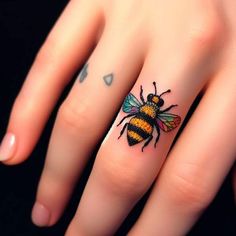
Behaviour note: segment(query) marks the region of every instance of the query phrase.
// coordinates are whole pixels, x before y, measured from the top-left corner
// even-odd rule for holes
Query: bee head
[[[155,104],[159,107],[163,106],[164,104],[164,100],[160,97],[166,93],[168,93],[171,91],[169,90],[168,90],[159,95],[157,95],[156,82],[153,82],[154,87],[155,91],[155,94],[149,94],[147,98],[147,101],[151,102]]]
[[[153,94],[149,94],[147,98],[147,101],[150,102],[151,102],[155,104],[159,107],[160,107],[164,105],[164,101],[160,96]]]

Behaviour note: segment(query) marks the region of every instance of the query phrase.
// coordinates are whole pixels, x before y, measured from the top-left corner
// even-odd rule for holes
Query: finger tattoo
[[[88,63],[86,63],[82,69],[79,75],[79,82],[81,83],[87,78],[88,74]]]
[[[104,76],[103,79],[105,83],[107,86],[111,86],[113,82],[114,78],[114,74],[112,73],[109,74]]]
[[[146,102],[143,97],[143,90],[141,85],[140,90],[140,101],[131,93],[126,97],[123,104],[122,109],[124,113],[128,113],[120,122],[117,126],[121,125],[126,118],[130,118],[129,122],[125,123],[120,133],[119,139],[127,128],[127,138],[129,146],[132,146],[141,142],[145,140],[145,142],[142,148],[142,153],[146,146],[150,143],[153,138],[153,132],[155,128],[157,132],[157,135],[154,146],[155,148],[160,136],[160,130],[165,132],[169,132],[176,128],[181,122],[181,117],[177,115],[167,112],[178,105],[172,105],[163,110],[160,109],[164,104],[164,100],[161,96],[172,91],[168,90],[158,95],[157,93],[156,84],[157,83],[153,82],[155,93],[149,93]]]

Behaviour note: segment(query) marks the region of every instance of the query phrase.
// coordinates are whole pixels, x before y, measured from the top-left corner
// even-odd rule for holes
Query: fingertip
[[[16,165],[21,163],[25,161],[29,156],[32,150],[33,146],[34,145],[29,142],[22,142],[23,137],[17,132],[11,131],[7,131],[7,132],[3,138],[0,147],[0,162],[4,164],[5,165]]]
[[[45,124],[47,117],[43,108],[47,107],[41,104],[41,106],[37,104],[33,105],[29,105],[27,101],[17,98],[15,103],[12,109],[5,137],[4,137],[2,142],[3,144],[3,151],[0,150],[0,160],[6,165],[16,165],[21,163],[25,161],[29,157],[35,146],[41,134]],[[34,100],[33,96],[30,100]],[[36,111],[38,107],[38,112]]]
[[[39,227],[48,227],[50,226],[50,222],[51,214],[48,208],[42,204],[38,202],[36,202],[33,207],[31,217],[32,223]]]
[[[14,134],[10,132],[6,133],[2,140],[0,147],[0,161],[3,162],[10,160],[13,156],[16,150],[16,143],[17,143],[15,134]]]

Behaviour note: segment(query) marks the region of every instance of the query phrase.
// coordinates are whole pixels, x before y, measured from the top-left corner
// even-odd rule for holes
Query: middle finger
[[[90,155],[93,149],[100,139],[109,125],[109,123],[117,110],[123,98],[136,78],[142,65],[143,57],[143,47],[140,46],[141,41],[132,44],[132,46],[124,49],[130,36],[119,38],[119,42],[113,40],[113,44],[110,43],[114,36],[114,31],[112,34],[105,31],[97,47],[87,63],[82,70],[69,95],[59,110],[50,142],[45,165],[38,189],[36,204],[34,206],[32,216],[34,223],[41,226],[51,225],[55,223],[60,216],[68,200],[72,190]],[[134,60],[128,60],[130,54],[134,56]]]

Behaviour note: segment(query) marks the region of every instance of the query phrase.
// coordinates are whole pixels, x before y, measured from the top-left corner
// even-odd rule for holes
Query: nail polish
[[[13,155],[15,151],[16,147],[16,139],[15,135],[11,133],[7,133],[4,137],[1,143],[0,148],[0,161],[6,161],[10,159]]]
[[[48,209],[45,206],[38,202],[37,201],[34,205],[32,212],[32,220],[34,224],[40,227],[44,227],[49,226],[50,220],[50,213]]]

